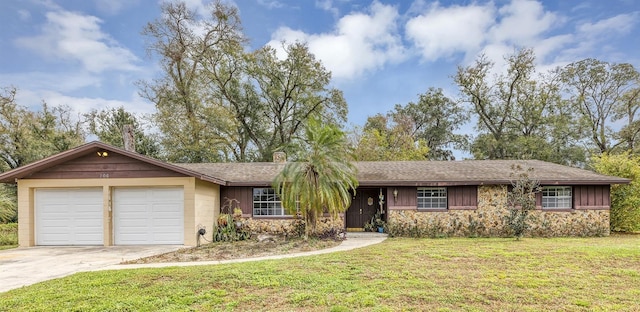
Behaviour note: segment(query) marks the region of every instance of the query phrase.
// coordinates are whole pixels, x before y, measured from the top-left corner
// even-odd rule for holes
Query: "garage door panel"
[[[182,199],[182,195],[183,191],[182,189],[174,188],[170,189],[157,189],[151,190],[150,194],[155,198],[162,201],[177,201],[178,199]]]
[[[36,240],[36,245],[103,245],[103,193],[101,188],[89,188],[83,189],[62,188],[58,189],[39,189],[35,190]]]
[[[146,224],[147,220],[146,218],[140,218],[132,219],[134,218],[129,218],[128,219],[126,215],[120,218],[119,217],[118,227],[125,228],[140,228],[144,227],[144,224]]]
[[[179,203],[180,202],[171,202],[173,203],[153,204],[151,205],[153,212],[158,213],[169,213],[175,215],[176,215],[180,212],[175,210],[175,205]]]
[[[177,231],[177,228],[181,227],[182,223],[178,220],[155,220],[154,223],[154,227],[169,227],[176,228],[176,229],[172,231]],[[167,231],[166,229],[163,231]]]
[[[156,187],[154,188],[118,188],[114,190],[114,231],[115,245],[160,244],[184,244],[184,192],[182,188],[174,188]]]

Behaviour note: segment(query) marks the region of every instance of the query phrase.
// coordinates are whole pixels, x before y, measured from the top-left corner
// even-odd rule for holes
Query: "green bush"
[[[10,223],[6,224],[0,224],[0,246],[11,245],[17,245],[18,243],[18,224],[16,223]]]
[[[635,232],[640,231],[640,156],[633,156],[627,153],[619,155],[602,155],[593,159],[591,165],[598,173],[631,179],[631,184],[611,185],[611,194],[610,227],[611,231],[624,232]]]
[[[251,236],[251,232],[243,226],[241,220],[234,220],[233,216],[228,214],[221,214],[218,219],[217,224],[214,225],[213,242],[221,242],[248,240]],[[239,226],[236,225],[236,221],[239,221]]]
[[[16,193],[15,188],[12,189],[11,187],[0,183],[0,223],[8,223],[17,222],[17,204]]]

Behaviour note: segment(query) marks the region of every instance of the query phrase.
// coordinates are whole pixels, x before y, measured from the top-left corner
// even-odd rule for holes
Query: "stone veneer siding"
[[[505,220],[509,212],[506,204],[507,186],[478,186],[478,209],[470,210],[427,211],[409,210],[389,210],[387,231],[394,236],[427,237],[465,236],[469,237],[480,236],[511,236],[511,231]],[[527,236],[540,236],[544,237],[565,236],[604,236],[609,235],[609,210],[574,210],[568,211],[550,211],[536,210],[530,212],[528,222],[530,226],[526,233]]]

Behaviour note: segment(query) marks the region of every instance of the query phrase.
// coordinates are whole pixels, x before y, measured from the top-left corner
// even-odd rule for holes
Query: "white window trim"
[[[286,214],[286,209],[282,206],[282,202],[277,194],[276,194],[274,189],[266,187],[262,188],[257,187],[252,189],[252,213],[253,217],[258,217],[256,218],[265,217],[281,217],[290,216]],[[264,203],[271,204],[275,204],[281,210],[282,214],[256,214],[256,209],[261,210],[265,208],[256,208],[256,203],[260,204]],[[278,199],[271,201],[267,200],[267,201],[260,200],[256,201],[255,194],[256,190],[264,190],[266,189],[272,191],[275,199]]]
[[[542,191],[542,199],[541,201],[542,209],[547,209],[551,210],[556,209],[573,209],[573,192],[571,186],[543,186]],[[557,194],[552,196],[548,195],[549,191],[552,191]],[[562,206],[558,206],[558,203],[566,203]],[[551,208],[549,205],[550,203],[554,205]],[[561,195],[556,195],[558,194],[563,194]]]
[[[417,210],[439,210],[448,209],[448,191],[447,187],[417,187]],[[439,206],[437,207],[420,207],[420,200],[421,198],[429,200],[437,200],[438,203],[441,203],[441,200],[444,199],[444,207]],[[420,191],[425,191],[429,192],[429,190],[432,194],[436,191],[437,195],[442,195],[443,192],[445,196],[429,196],[431,197],[424,196],[420,196]]]

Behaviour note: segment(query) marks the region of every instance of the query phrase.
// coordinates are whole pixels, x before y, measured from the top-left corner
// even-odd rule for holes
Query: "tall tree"
[[[429,148],[426,141],[415,137],[414,132],[414,125],[412,121],[408,116],[402,115],[396,115],[392,122],[390,122],[391,117],[378,114],[368,118],[366,123],[362,130],[355,128],[352,134],[351,143],[354,148],[353,158],[357,161],[379,161],[402,160],[428,160]]]
[[[614,138],[622,143],[621,148],[632,153],[637,154],[639,149],[638,142],[640,139],[640,115],[640,77],[634,82],[635,87],[625,92],[621,100],[621,105],[618,106],[613,117],[613,121],[624,120],[625,124],[623,126]]]
[[[442,89],[429,88],[427,92],[420,94],[418,102],[410,102],[406,106],[396,105],[394,111],[388,114],[396,121],[405,120],[401,123],[407,124],[410,128],[410,133],[414,138],[424,140],[429,150],[428,154],[428,158],[434,160],[451,160],[455,159],[451,148],[464,146],[467,141],[466,136],[454,133],[466,120],[467,116],[459,105],[443,94]]]
[[[13,169],[53,154],[67,150],[84,142],[84,134],[80,120],[72,117],[70,108],[65,106],[51,108],[44,102],[40,111],[32,111],[27,108],[16,103],[15,98],[17,92],[16,88],[4,88],[0,94],[0,171]]]
[[[311,115],[321,116],[323,122],[335,124],[346,120],[347,107],[341,92],[328,86],[332,76],[309,51],[305,43],[284,44],[284,57],[279,58],[274,48],[266,47],[253,51],[247,51],[246,42],[236,8],[218,1],[212,5],[212,14],[204,20],[187,9],[184,3],[162,5],[163,17],[147,26],[144,33],[151,39],[150,49],[161,57],[165,76],[153,82],[142,83],[142,94],[155,103],[158,109],[156,116],[170,160],[177,161],[214,161],[223,160],[238,161],[269,160],[274,150],[284,150],[290,153],[296,153],[291,139],[302,134],[304,126]]]
[[[581,133],[580,124],[575,121],[575,116],[560,95],[560,80],[556,71],[543,75],[536,72],[534,51],[528,49],[523,49],[507,57],[507,69],[505,73],[497,73],[494,79],[490,77],[494,65],[482,55],[474,65],[465,68],[459,67],[455,80],[459,87],[464,100],[472,105],[471,112],[478,120],[477,128],[479,133],[470,146],[470,150],[477,159],[508,159],[533,158],[567,164],[580,163],[584,161],[584,154],[580,145]],[[566,125],[573,125],[570,129]]]
[[[357,188],[356,169],[349,161],[350,157],[346,137],[344,133],[334,125],[324,124],[317,118],[312,118],[305,126],[305,132],[301,143],[305,148],[298,161],[287,163],[284,169],[273,181],[273,187],[279,195],[285,208],[291,210],[299,209],[305,219],[305,237],[316,234],[316,223],[318,218],[325,211],[329,212],[334,218],[339,213],[346,211],[350,204],[353,191]]]
[[[200,19],[194,11],[188,9],[184,2],[161,4],[162,16],[145,27],[143,33],[151,40],[147,46],[149,51],[159,56],[163,73],[162,77],[150,82],[140,82],[141,95],[156,104],[157,111],[155,117],[159,129],[162,134],[161,141],[170,161],[183,162],[204,162],[225,160],[224,141],[216,131],[221,125],[211,124],[212,116],[224,118],[230,114],[213,104],[207,94],[209,86],[201,73],[205,61],[217,60],[229,50],[238,49],[245,40],[242,36],[240,22],[236,8],[217,1],[212,4],[210,17],[206,19]]]
[[[115,146],[124,148],[124,140],[123,133],[125,125],[129,125],[133,128],[135,148],[138,153],[152,157],[161,158],[159,146],[153,136],[145,134],[141,124],[137,116],[125,110],[123,106],[118,108],[103,109],[99,111],[95,109],[85,115],[90,133],[96,135],[100,141]]]
[[[612,128],[612,119],[623,118],[623,115],[630,114],[629,124],[634,124],[634,116],[637,111],[634,97],[631,95],[625,106],[624,95],[631,94],[633,87],[638,87],[637,82],[640,75],[631,64],[614,64],[593,59],[587,59],[570,64],[563,68],[562,77],[574,109],[579,112],[583,121],[587,126],[589,134],[589,139],[599,153],[607,153],[613,151],[618,145],[629,142],[625,139],[618,141],[614,140],[616,130]],[[627,138],[635,137],[633,128],[628,128]]]
[[[245,129],[257,148],[262,161],[268,160],[274,150],[291,147],[293,137],[302,135],[305,125],[311,116],[316,116],[324,123],[338,125],[346,122],[347,106],[341,91],[328,87],[331,79],[331,75],[309,50],[306,44],[297,42],[292,44],[284,44],[286,58],[279,59],[274,48],[266,46],[256,51],[251,55],[251,61],[248,76],[251,85],[257,86],[258,103],[251,108],[260,112],[263,117],[263,123],[269,126],[256,129],[249,127]],[[295,150],[288,150],[290,154]]]

